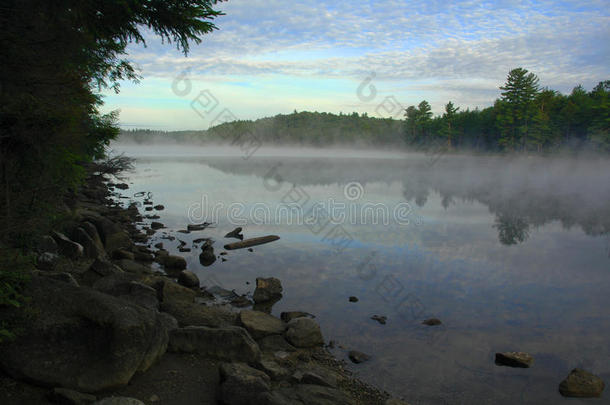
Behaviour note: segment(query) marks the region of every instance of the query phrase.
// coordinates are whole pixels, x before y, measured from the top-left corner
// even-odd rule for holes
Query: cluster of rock
[[[48,398],[57,403],[140,404],[137,399],[115,397],[99,398],[128,383],[136,373],[146,372],[168,351],[178,353],[195,353],[217,361],[221,378],[217,393],[224,404],[333,404],[384,403],[388,396],[373,390],[362,397],[350,391],[354,381],[323,347],[324,341],[320,328],[307,312],[286,312],[279,319],[269,314],[271,305],[281,297],[282,287],[278,279],[259,277],[253,297],[255,310],[237,310],[223,306],[201,304],[212,295],[201,289],[196,274],[187,270],[185,258],[171,255],[162,248],[154,252],[146,245],[149,238],[132,224],[142,218],[135,204],[126,209],[100,204],[100,194],[106,196],[104,184],[89,184],[95,193],[81,195],[73,208],[73,218],[61,232],[55,232],[40,239],[38,268],[23,294],[30,298],[26,316],[21,316],[19,338],[0,346],[0,366],[5,373],[16,379],[51,388]],[[162,265],[165,272],[154,271],[151,265],[155,261]],[[2,311],[0,321],[16,314]]]

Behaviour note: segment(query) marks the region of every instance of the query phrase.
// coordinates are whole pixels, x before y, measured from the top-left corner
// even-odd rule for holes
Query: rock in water
[[[283,289],[280,280],[276,278],[273,277],[269,278],[256,278],[256,288],[253,295],[253,299],[256,303],[276,300],[282,297],[282,293]]]
[[[237,227],[232,231],[228,233],[223,237],[228,238],[236,238],[242,240],[243,240],[243,235],[241,234],[242,230],[242,228],[241,227]]]
[[[383,325],[385,325],[387,320],[387,317],[385,316],[373,315],[371,318],[371,319],[376,321]]]
[[[506,352],[502,353],[495,353],[495,363],[499,365],[510,366],[510,367],[529,368],[533,363],[533,357],[527,353],[523,352]]]
[[[302,317],[306,317],[315,318],[315,316],[307,312],[299,311],[290,311],[286,312],[282,312],[279,317],[285,322],[289,322],[293,319],[299,318]]]
[[[358,364],[366,361],[370,359],[370,356],[362,352],[354,350],[350,351],[349,350],[348,356],[350,360],[354,363]]]
[[[349,298],[349,302],[358,302],[358,298],[354,296],[350,296]]]
[[[22,293],[31,298],[32,316],[22,324],[23,334],[19,339],[0,345],[0,362],[3,370],[15,378],[26,379],[45,386],[58,386],[85,392],[93,392],[127,384],[135,372],[147,370],[166,350],[168,341],[168,332],[163,320],[158,313],[121,299],[84,287],[78,287],[48,278],[34,276]]]
[[[188,288],[192,288],[199,287],[200,283],[200,281],[197,275],[196,274],[192,272],[187,270],[183,270],[178,276],[178,283]]]
[[[431,319],[424,320],[422,323],[422,324],[430,326],[434,326],[442,324],[442,323],[439,319],[435,318],[429,318]]]
[[[604,382],[597,376],[579,368],[575,368],[571,372],[559,385],[559,390],[562,395],[568,397],[579,397],[583,398],[596,397],[600,397],[605,387]]]
[[[211,265],[212,264],[216,261],[216,255],[215,255],[213,247],[210,245],[205,244],[202,248],[202,252],[200,253],[199,258],[200,264],[201,264],[206,267]]]
[[[319,325],[311,319],[307,318],[297,318],[290,321],[287,325],[287,329],[285,333],[286,340],[294,346],[298,348],[307,348],[319,346],[323,346],[324,342]]]

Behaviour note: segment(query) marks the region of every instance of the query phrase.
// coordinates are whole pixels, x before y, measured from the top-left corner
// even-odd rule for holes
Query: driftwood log
[[[242,241],[233,243],[227,244],[223,247],[227,250],[232,250],[245,248],[259,245],[271,242],[280,239],[280,237],[276,235],[270,235],[266,236],[247,239]]]

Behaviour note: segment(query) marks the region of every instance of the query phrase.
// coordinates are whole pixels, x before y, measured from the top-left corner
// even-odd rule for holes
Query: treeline
[[[602,151],[610,151],[610,81],[601,82],[589,92],[579,85],[568,96],[546,88],[539,88],[537,76],[520,67],[510,71],[506,82],[501,88],[501,97],[490,107],[484,109],[462,110],[451,102],[446,103],[443,115],[433,116],[431,105],[425,100],[415,106],[410,106],[406,109],[403,120],[370,117],[365,113],[337,114],[312,112],[296,112],[252,121],[243,120],[226,123],[202,131],[180,131],[166,132],[141,129],[122,131],[121,140],[140,143],[157,142],[200,143],[228,143],[246,134],[252,134],[259,142],[277,145],[287,144],[320,147],[331,145],[342,145],[366,147],[405,147],[409,149],[422,149],[441,148],[451,150],[502,151],[533,151],[540,152],[561,149],[578,149],[587,148]]]
[[[102,101],[98,91],[103,88],[118,89],[119,81],[125,79],[137,81],[138,77],[130,63],[124,59],[126,45],[131,42],[144,42],[142,31],[145,27],[187,53],[190,41],[200,42],[200,36],[215,29],[212,20],[220,13],[212,8],[216,0],[166,1],[122,0],[87,1],[71,0],[40,1],[36,0],[3,0],[0,10],[0,52],[2,59],[0,66],[0,248],[24,244],[32,233],[46,231],[64,203],[71,204],[67,192],[81,185],[88,164],[104,156],[106,146],[118,133],[116,113],[104,115],[99,112]]]
[[[501,88],[501,98],[497,99],[492,107],[462,111],[451,102],[446,103],[444,114],[433,117],[429,103],[424,100],[417,106],[409,106],[405,113],[405,140],[408,145],[425,147],[440,146],[449,149],[471,149],[489,151],[544,151],[562,148],[574,149],[587,148],[610,152],[610,81],[602,81],[590,91],[586,91],[582,86],[576,86],[569,95],[564,95],[556,91],[539,87],[539,80],[536,75],[520,67],[509,72],[506,83]]]
[[[318,147],[330,145],[369,146],[379,146],[404,145],[404,122],[395,120],[370,117],[365,113],[361,115],[357,113],[339,115],[323,112],[295,112],[288,114],[282,114],[253,121],[249,120],[242,120],[224,123],[206,130],[196,131],[158,131],[146,129],[122,130],[120,140],[128,142],[145,143],[156,142],[195,143],[229,143],[245,134],[251,134],[262,143],[278,145],[300,145]]]

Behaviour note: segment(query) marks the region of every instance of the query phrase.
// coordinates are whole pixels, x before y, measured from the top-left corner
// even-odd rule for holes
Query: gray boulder
[[[234,325],[236,320],[236,314],[224,308],[215,306],[208,306],[195,303],[180,301],[165,301],[160,306],[161,310],[173,316],[181,327],[190,326],[200,326],[217,327]]]
[[[240,312],[239,317],[240,322],[248,331],[254,339],[259,339],[269,335],[278,334],[278,335],[283,333],[286,327],[284,323],[279,319],[263,312],[248,310],[244,310]]]
[[[298,348],[307,348],[319,346],[323,346],[324,342],[319,325],[311,319],[307,318],[297,318],[292,320],[287,324],[287,328],[285,334],[286,340],[294,346]]]
[[[270,390],[269,377],[263,372],[253,368],[243,363],[223,363],[220,367],[220,373],[223,381],[220,387],[220,398],[224,403],[232,405],[248,405],[258,403],[256,400],[257,396]]]
[[[213,328],[202,326],[188,326],[190,327],[181,328],[174,330],[170,334],[169,350],[176,352],[196,352],[208,356],[223,360],[231,361],[254,362],[260,358],[260,350],[257,344],[250,336],[245,329],[235,326],[230,326],[218,328]]]
[[[191,271],[185,270],[178,275],[178,283],[188,288],[198,288],[200,285],[200,281],[197,275]]]
[[[52,235],[58,246],[60,254],[72,259],[77,259],[83,257],[84,253],[84,247],[78,243],[71,240],[65,235],[59,232],[53,231]]]
[[[92,238],[86,230],[81,227],[77,227],[72,233],[73,240],[77,242],[83,246],[84,250],[84,254],[86,257],[94,259],[100,257],[104,257],[106,253],[103,246],[99,240],[97,241]]]
[[[495,363],[498,365],[502,365],[511,367],[524,368],[529,368],[533,363],[533,358],[530,354],[523,352],[506,352],[502,353],[495,353]]]
[[[43,277],[33,276],[23,294],[31,298],[30,305],[33,316],[25,320],[22,326],[23,334],[19,339],[0,346],[0,364],[5,372],[17,379],[25,379],[41,385],[63,387],[85,392],[94,392],[127,384],[136,371],[144,371],[165,352],[169,336],[162,320],[158,313],[131,303],[85,287],[80,287]]]

